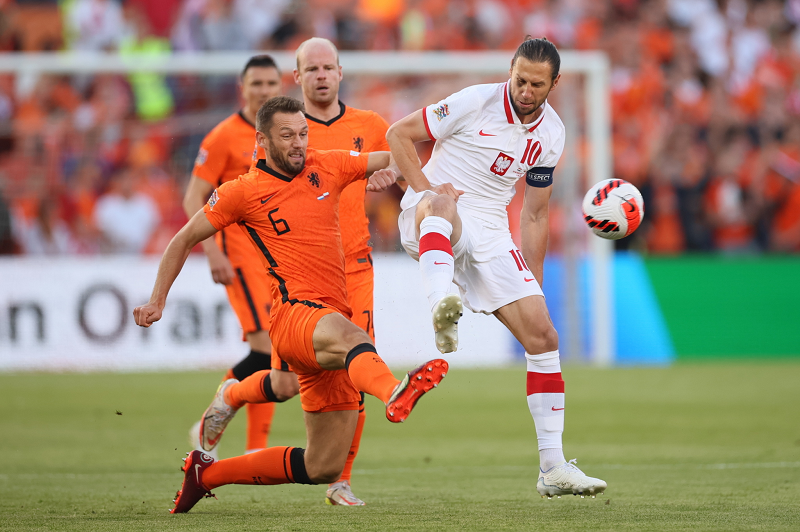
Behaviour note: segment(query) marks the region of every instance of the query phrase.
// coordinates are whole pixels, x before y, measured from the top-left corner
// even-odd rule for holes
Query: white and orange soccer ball
[[[583,200],[582,207],[585,222],[595,234],[603,238],[615,240],[629,236],[639,227],[644,215],[644,205],[642,195],[635,186],[628,182],[620,179],[609,179],[597,183],[588,191]]]

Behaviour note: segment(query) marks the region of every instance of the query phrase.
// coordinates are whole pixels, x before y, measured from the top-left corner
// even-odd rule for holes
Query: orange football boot
[[[434,359],[409,372],[394,390],[386,406],[386,416],[389,421],[396,423],[402,422],[406,419],[417,402],[423,395],[439,385],[446,375],[449,365],[444,359]]]

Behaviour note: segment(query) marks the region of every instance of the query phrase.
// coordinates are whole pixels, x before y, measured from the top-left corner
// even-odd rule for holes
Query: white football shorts
[[[518,248],[514,243],[506,224],[492,222],[476,217],[474,213],[457,205],[458,213],[462,221],[462,236],[453,247],[455,272],[454,281],[459,289],[463,304],[472,311],[490,314],[501,307],[528,296],[535,295],[543,296],[542,288],[527,267]],[[401,242],[406,252],[415,260],[419,260],[419,240],[416,233],[415,216],[417,202],[400,212],[399,221]],[[426,194],[419,194],[419,200]]]

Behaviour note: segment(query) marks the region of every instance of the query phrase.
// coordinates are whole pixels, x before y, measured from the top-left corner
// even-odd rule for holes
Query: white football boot
[[[330,485],[330,486],[326,493],[326,504],[331,505],[358,506],[364,506],[365,502],[356,497],[353,493],[348,480],[343,480]]]
[[[189,430],[189,442],[192,447],[192,449],[201,451],[211,456],[215,460],[219,460],[218,451],[217,447],[210,451],[205,451],[202,447],[200,440],[201,421],[197,421]]]
[[[458,347],[458,322],[462,314],[462,304],[460,296],[456,294],[448,294],[439,301],[433,310],[433,325],[435,333],[435,340],[438,350],[442,353],[447,353],[456,351]]]
[[[240,382],[236,379],[229,379],[221,383],[210,405],[205,411],[201,420],[201,426],[199,432],[198,430],[202,450],[207,453],[216,447],[227,425],[234,416],[238,409],[232,407],[225,402],[224,395],[225,390],[231,385]]]
[[[582,497],[589,495],[593,498],[597,495],[603,493],[607,487],[607,483],[602,480],[585,475],[576,465],[577,460],[573,459],[568,462],[555,466],[546,472],[540,472],[537,484],[537,490],[542,497],[547,496],[550,500],[553,496],[570,495],[578,495]]]

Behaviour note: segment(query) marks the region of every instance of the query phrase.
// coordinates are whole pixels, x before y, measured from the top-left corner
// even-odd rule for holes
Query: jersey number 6
[[[273,219],[273,213],[275,213],[280,209],[278,208],[268,212],[268,217],[277,235],[279,236],[288,232],[291,230],[287,222],[283,219]]]

